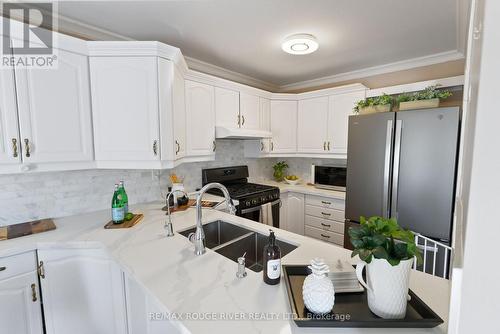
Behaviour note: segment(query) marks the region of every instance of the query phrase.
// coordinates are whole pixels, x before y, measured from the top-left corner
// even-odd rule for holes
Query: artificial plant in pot
[[[448,90],[439,90],[437,85],[432,86],[428,86],[423,90],[418,92],[410,93],[403,93],[399,95],[396,99],[396,101],[399,105],[399,110],[421,109],[426,108],[434,108],[439,107],[440,101],[447,98],[453,94]]]
[[[274,179],[279,182],[283,180],[284,178],[286,169],[289,167],[287,163],[284,161],[280,161],[273,165],[274,172],[273,175]]]
[[[383,95],[375,97],[371,97],[361,100],[357,102],[354,108],[354,112],[361,114],[366,114],[378,112],[387,112],[391,110],[392,103],[393,101],[392,97],[384,93]]]
[[[416,245],[414,234],[410,231],[401,228],[395,219],[389,219],[376,216],[367,219],[361,216],[359,228],[350,228],[348,232],[354,249],[352,257],[358,255],[362,262],[357,265],[356,272],[359,282],[367,289],[368,299],[368,305],[371,311],[380,317],[386,319],[403,319],[406,314],[410,272],[415,258],[420,259],[421,255]],[[365,283],[362,272],[365,265],[367,270]]]

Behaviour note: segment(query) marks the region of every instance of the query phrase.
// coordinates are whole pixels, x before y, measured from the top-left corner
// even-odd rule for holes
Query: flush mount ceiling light
[[[299,55],[303,55],[312,53],[318,49],[319,45],[316,39],[313,35],[307,34],[296,34],[287,37],[282,43],[282,50],[290,54]]]

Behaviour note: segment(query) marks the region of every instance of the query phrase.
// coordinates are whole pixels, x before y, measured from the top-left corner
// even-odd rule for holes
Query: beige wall
[[[304,89],[287,91],[287,93],[297,93],[325,88],[335,87],[353,83],[361,83],[372,89],[390,86],[416,82],[463,75],[465,66],[465,61],[464,59],[437,64],[406,70],[399,71],[383,74],[362,78],[328,84]]]

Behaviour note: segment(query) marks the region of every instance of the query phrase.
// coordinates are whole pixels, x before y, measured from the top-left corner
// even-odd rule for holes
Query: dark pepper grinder
[[[274,232],[270,230],[269,240],[268,244],[264,247],[263,256],[263,279],[265,283],[271,285],[275,285],[280,282],[281,272],[281,252],[279,246],[276,245],[276,238]]]

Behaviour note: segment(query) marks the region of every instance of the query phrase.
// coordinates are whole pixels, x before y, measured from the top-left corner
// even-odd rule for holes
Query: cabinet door
[[[298,112],[297,151],[303,153],[326,153],[327,149],[327,131],[328,107],[329,97],[319,97],[310,99],[302,100],[298,102]]]
[[[304,209],[305,204],[304,203],[304,195],[299,193],[289,193],[287,203],[287,221],[286,228],[288,231],[302,235],[304,235],[304,222],[305,218]]]
[[[270,100],[265,98],[260,98],[260,127],[262,130],[271,131],[270,120]],[[260,151],[264,153],[268,153],[270,150],[270,145],[271,139],[261,139]]]
[[[15,96],[15,89],[14,74],[12,70],[6,69],[2,69],[0,72],[0,164],[17,164],[21,162],[21,157],[19,133],[17,108]]]
[[[40,300],[40,294],[38,284],[38,277],[36,271],[16,276],[0,281],[0,321],[2,333],[29,334],[43,334],[42,315]]]
[[[240,127],[240,97],[239,92],[231,90],[218,87],[215,87],[215,99],[216,121],[216,125],[219,126],[231,128],[236,128]]]
[[[160,159],[159,143],[157,59],[153,57],[90,57],[92,101],[94,128],[96,160],[107,161],[155,161]]]
[[[46,330],[47,334],[64,334],[68,333],[79,334],[93,333],[118,334],[126,333],[126,319],[125,302],[122,272],[116,264],[108,258],[104,250],[98,249],[47,249],[38,251],[38,260],[43,261],[44,273],[45,278],[40,278],[44,301],[44,310]]]
[[[271,141],[270,153],[296,153],[297,113],[297,101],[273,100],[271,102],[271,130],[273,137]]]
[[[186,108],[187,130],[187,156],[210,156],[215,154],[216,145],[215,144],[215,117],[214,94],[214,87],[209,85],[186,80]]]
[[[88,57],[58,49],[58,67],[54,69],[16,69],[16,85],[23,156],[23,162],[58,162],[93,161],[93,152],[90,95],[89,88]]]
[[[186,154],[186,117],[185,94],[185,84],[184,79],[181,73],[174,69],[173,94],[173,113],[174,133],[175,155],[175,159],[183,158]]]
[[[242,128],[256,130],[260,129],[260,101],[258,96],[248,94],[244,93],[240,93],[240,104],[241,126]]]
[[[353,114],[353,109],[357,101],[365,98],[365,91],[357,91],[349,93],[329,96],[328,130],[328,135],[329,153],[342,154],[347,154],[348,124],[348,117]]]

